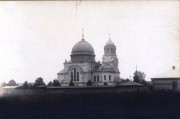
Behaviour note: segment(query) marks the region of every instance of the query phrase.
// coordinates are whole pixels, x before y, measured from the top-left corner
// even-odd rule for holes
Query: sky
[[[170,69],[173,66],[179,67],[178,61],[179,51],[179,4],[178,0],[173,1],[169,0],[165,1],[161,0],[157,1],[151,0],[143,1],[139,0],[133,1],[128,0],[124,1],[119,1],[41,1],[1,1],[0,4],[0,82],[7,82],[13,78],[18,83],[22,83],[25,81],[34,82],[37,77],[42,77],[46,83],[56,78],[59,71],[63,69],[63,64],[65,59],[70,60],[70,56],[72,48],[77,42],[81,40],[82,33],[82,29],[84,29],[85,40],[91,44],[95,51],[96,61],[102,61],[103,51],[105,43],[109,40],[109,34],[111,34],[111,40],[115,43],[117,50],[117,56],[119,60],[120,78],[132,78],[137,64],[137,70],[146,73],[146,80],[150,81],[150,78],[160,73]]]

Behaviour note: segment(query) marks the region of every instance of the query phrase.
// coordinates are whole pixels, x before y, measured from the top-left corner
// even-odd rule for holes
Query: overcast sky
[[[157,1],[140,1],[135,1],[84,1],[80,2],[72,1],[65,2],[57,1],[34,1],[25,2],[21,1],[17,2],[0,2],[0,82],[7,82],[12,79],[19,83],[26,81],[30,82],[34,82],[37,77],[43,77],[46,83],[56,78],[59,71],[63,69],[63,64],[65,59],[70,60],[70,55],[72,48],[77,42],[81,40],[81,30],[84,28],[85,39],[92,45],[95,51],[97,61],[102,61],[102,57],[104,52],[103,49],[105,44],[108,40],[109,34],[111,34],[111,39],[115,44],[117,48],[117,55],[119,59],[119,67],[122,78],[127,78],[132,77],[137,64],[138,70],[143,72],[147,75],[145,80],[149,80],[152,77],[171,68],[172,65],[178,66],[178,61],[179,43],[178,39],[179,35],[178,31],[179,29],[179,2],[175,0],[173,1],[165,1],[161,0]]]

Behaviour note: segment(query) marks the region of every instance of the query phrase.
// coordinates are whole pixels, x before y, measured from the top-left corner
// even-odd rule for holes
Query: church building
[[[70,81],[73,81],[74,85],[77,86],[86,86],[89,80],[93,82],[93,85],[115,85],[118,80],[120,80],[120,76],[119,78],[120,73],[118,67],[118,59],[116,53],[116,48],[115,44],[111,41],[110,36],[104,47],[104,54],[102,59],[102,63],[95,61],[95,54],[94,49],[91,44],[87,42],[84,38],[84,33],[82,33],[82,37],[81,41],[80,41],[73,46],[71,53],[71,59],[70,61],[66,61],[65,59],[64,65],[64,69],[62,69],[58,74],[57,72],[57,77],[62,86],[69,86]]]

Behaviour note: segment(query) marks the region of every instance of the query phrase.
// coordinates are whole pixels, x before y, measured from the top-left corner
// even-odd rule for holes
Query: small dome
[[[107,45],[111,45],[115,46],[115,44],[110,40],[109,39],[106,43],[106,47]]]
[[[89,54],[94,55],[94,50],[91,44],[86,41],[83,39],[82,40],[75,44],[73,48],[72,49],[71,55],[78,54]]]

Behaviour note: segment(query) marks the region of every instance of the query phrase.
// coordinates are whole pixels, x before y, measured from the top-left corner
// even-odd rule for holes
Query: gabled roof
[[[167,71],[166,71],[153,77],[152,78],[152,79],[157,78],[180,78],[180,70],[178,69],[172,69]]]

